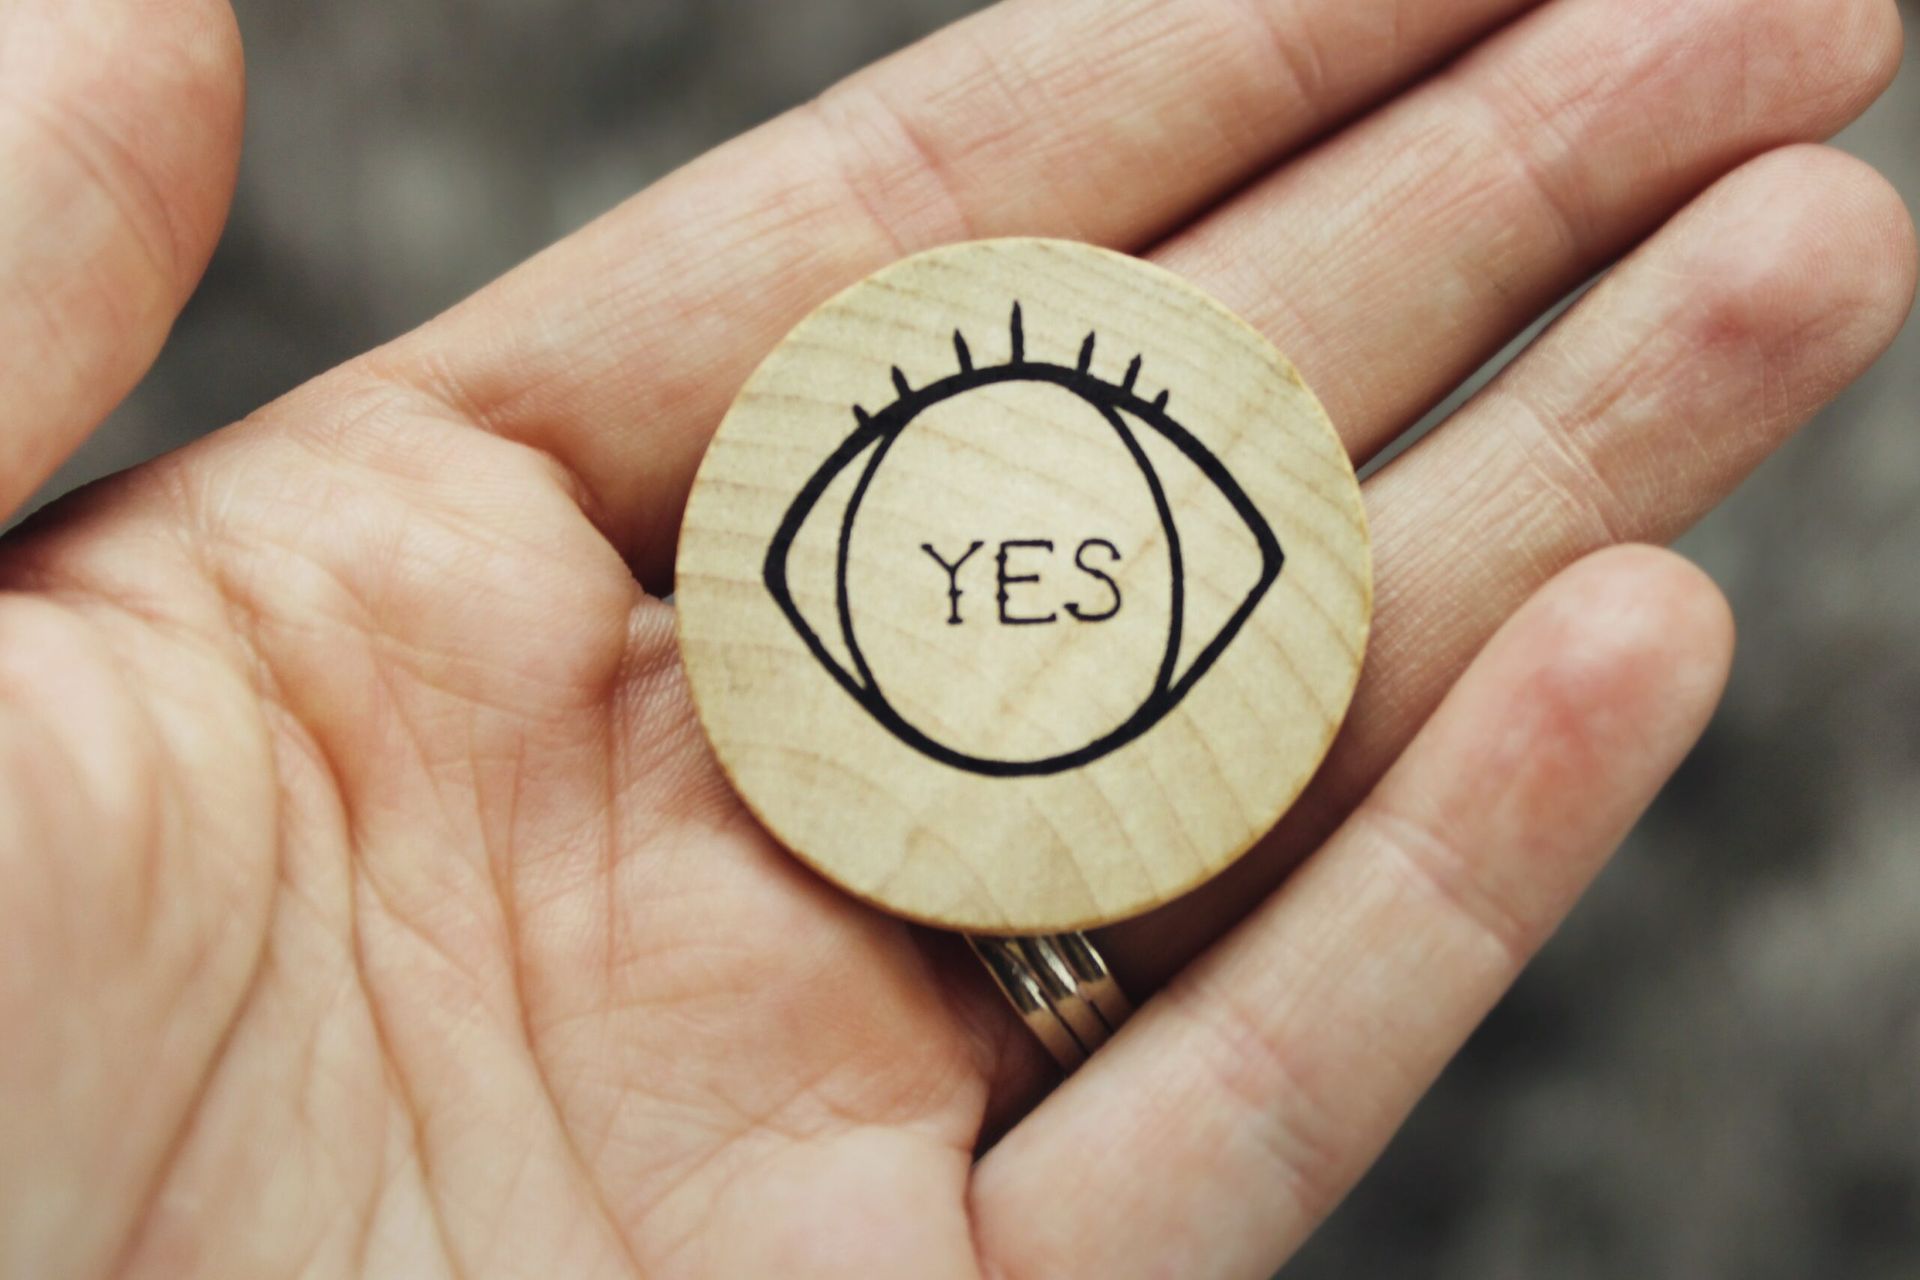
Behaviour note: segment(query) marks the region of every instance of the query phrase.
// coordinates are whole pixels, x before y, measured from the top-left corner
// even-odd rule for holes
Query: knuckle
[[[913,114],[876,85],[856,78],[835,87],[808,104],[807,110],[821,126],[834,171],[849,197],[902,253],[923,245],[978,237],[978,225],[963,197],[963,185],[955,178],[948,142],[916,121]]]
[[[1345,1129],[1298,1050],[1272,1030],[1274,1014],[1253,1009],[1224,984],[1204,984],[1192,979],[1169,990],[1164,997],[1188,1025],[1196,1048],[1191,1060],[1202,1074],[1203,1086],[1225,1100],[1238,1117],[1237,1127],[1259,1143],[1277,1181],[1303,1221],[1316,1223],[1328,1214],[1343,1196],[1352,1178]]]
[[[1504,969],[1516,974],[1530,959],[1539,942],[1539,929],[1524,910],[1489,882],[1479,861],[1436,825],[1376,803],[1362,811],[1379,848],[1390,853],[1422,889],[1495,950]],[[1592,701],[1590,674],[1569,663],[1543,670],[1529,687],[1528,710],[1536,723],[1536,741],[1560,754],[1579,754]],[[1538,756],[1528,767],[1540,767]]]

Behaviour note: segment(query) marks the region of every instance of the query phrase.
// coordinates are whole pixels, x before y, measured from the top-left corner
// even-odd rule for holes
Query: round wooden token
[[[1124,255],[1074,243],[1021,238],[960,244],[903,259],[830,300],[800,323],[750,378],[719,428],[689,497],[676,566],[680,637],[693,697],[718,759],[752,813],[797,855],[850,892],[902,917],[974,933],[1053,933],[1111,922],[1162,904],[1217,874],[1278,820],[1319,765],[1353,695],[1371,616],[1371,558],[1356,475],[1323,409],[1290,365],[1255,331],[1178,276]]]

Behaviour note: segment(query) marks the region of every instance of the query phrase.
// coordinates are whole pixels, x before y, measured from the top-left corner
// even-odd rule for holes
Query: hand
[[[0,1272],[7,1276],[1265,1276],[1325,1215],[1581,889],[1704,724],[1727,669],[1731,627],[1714,588],[1664,551],[1600,548],[1681,531],[1879,354],[1910,304],[1915,248],[1899,199],[1858,162],[1813,146],[1874,98],[1900,57],[1891,1],[1365,0],[1009,0],[691,165],[442,317],[193,446],[58,504],[0,547]],[[1116,1041],[1047,1101],[1040,1054],[957,947],[875,915],[803,872],[736,805],[689,712],[664,592],[680,506],[707,435],[748,369],[809,306],[898,254],[955,238],[1018,233],[1078,237],[1147,254],[1221,296],[1298,362],[1364,463],[1560,296],[1624,253],[1607,279],[1441,430],[1370,478],[1381,603],[1366,679],[1339,748],[1297,814],[1222,883],[1102,939],[1137,996],[1181,970]],[[20,0],[1,14],[0,509],[14,509],[138,377],[196,278],[221,223],[239,141],[240,55],[222,0]]]

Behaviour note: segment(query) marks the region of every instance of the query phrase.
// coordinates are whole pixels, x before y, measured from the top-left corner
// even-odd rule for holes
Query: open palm
[[[66,499],[0,546],[0,1266],[4,1276],[1266,1275],[1327,1212],[1583,886],[1700,729],[1724,679],[1731,631],[1712,586],[1665,552],[1602,547],[1678,533],[1882,350],[1912,298],[1912,231],[1896,196],[1856,161],[1811,146],[1870,102],[1899,60],[1889,0],[1287,0],[1007,0],[702,159],[437,320],[179,453]],[[1077,237],[1150,255],[1224,298],[1295,358],[1365,462],[1572,286],[1632,251],[1496,384],[1367,484],[1382,596],[1373,654],[1346,736],[1296,815],[1220,883],[1102,939],[1138,996],[1180,971],[1119,1038],[1043,1104],[1049,1070],[963,952],[848,901],[783,854],[733,800],[690,715],[665,593],[679,509],[706,437],[747,370],[809,306],[904,251],[997,233]],[[23,0],[0,11],[0,511],[17,507],[145,369],[213,244],[238,153],[239,54],[223,0]]]

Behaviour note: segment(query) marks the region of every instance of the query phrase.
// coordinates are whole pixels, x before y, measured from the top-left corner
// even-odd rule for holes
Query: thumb
[[[227,0],[15,0],[0,8],[0,216],[0,521],[16,509],[144,375],[204,268],[230,203],[239,150],[243,97],[240,42]]]

